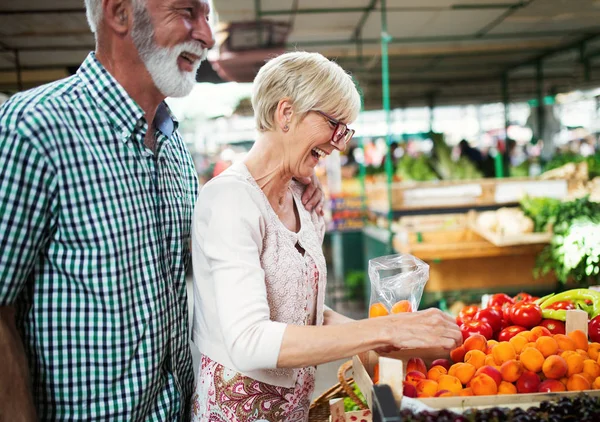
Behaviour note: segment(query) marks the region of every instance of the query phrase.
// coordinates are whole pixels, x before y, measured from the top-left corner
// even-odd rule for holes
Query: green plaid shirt
[[[159,107],[156,119],[157,155],[144,147],[143,140],[148,127],[142,110],[91,53],[75,76],[13,96],[0,110],[0,305],[16,305],[18,326],[28,359],[34,400],[40,420],[176,421],[188,418],[193,380],[192,363],[188,340],[187,303],[185,276],[190,257],[189,242],[192,213],[199,186],[193,164],[166,105]]]

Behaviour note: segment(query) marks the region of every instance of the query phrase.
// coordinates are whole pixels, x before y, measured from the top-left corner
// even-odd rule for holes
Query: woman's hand
[[[386,324],[384,330],[388,345],[386,348],[396,349],[429,348],[439,347],[444,349],[451,350],[459,346],[462,342],[463,338],[459,328],[456,323],[454,318],[438,309],[428,309],[422,311],[397,314],[386,317],[381,317],[382,323]]]

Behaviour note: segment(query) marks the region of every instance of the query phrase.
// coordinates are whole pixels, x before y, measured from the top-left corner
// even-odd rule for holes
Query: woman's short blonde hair
[[[268,61],[260,70],[254,80],[252,99],[252,104],[258,130],[263,132],[275,129],[274,117],[279,101],[285,98],[289,98],[293,104],[295,113],[302,119],[310,110],[319,110],[345,123],[353,122],[357,117],[361,107],[361,99],[352,77],[347,73],[336,63],[329,60],[319,53],[299,52],[289,52],[281,55]]]

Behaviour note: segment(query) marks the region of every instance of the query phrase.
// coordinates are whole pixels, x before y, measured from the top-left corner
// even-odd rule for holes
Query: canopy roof
[[[220,22],[236,22],[268,19],[292,24],[286,48],[320,52],[336,60],[356,77],[364,91],[367,108],[380,108],[382,101],[381,45],[382,3],[386,4],[387,32],[390,37],[389,54],[392,107],[410,105],[502,101],[502,77],[507,79],[511,100],[535,98],[539,94],[536,82],[540,73],[545,77],[541,95],[600,84],[600,0],[392,0],[333,0],[325,8],[321,0],[213,0]],[[74,71],[95,44],[87,24],[82,0],[19,0],[0,5],[0,91],[8,92],[37,85],[66,76]],[[209,65],[203,64],[198,80],[219,81]],[[15,69],[22,68],[20,85]]]

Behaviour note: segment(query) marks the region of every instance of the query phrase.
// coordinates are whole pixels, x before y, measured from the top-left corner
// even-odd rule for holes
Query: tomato
[[[600,316],[597,316],[591,320],[588,324],[588,335],[592,342],[600,342]]]
[[[566,332],[566,327],[564,322],[556,320],[550,319],[543,319],[538,325],[544,327],[549,330],[551,334],[565,334]]]
[[[508,341],[517,334],[519,333],[527,330],[525,327],[513,325],[503,329],[499,334],[498,337],[498,341],[502,342],[503,341]]]
[[[497,306],[502,306],[506,303],[513,304],[514,302],[513,298],[512,298],[506,294],[503,293],[493,294],[492,296],[489,300],[487,304],[488,307]]]
[[[503,314],[503,318],[510,326],[511,322],[510,315],[512,308],[515,305],[510,304],[506,303],[508,304],[503,305],[502,310]]]
[[[491,326],[493,333],[500,331],[502,323],[502,313],[497,310],[493,308],[487,308],[478,311],[474,316],[473,320],[486,322]]]
[[[469,321],[474,318],[472,317],[479,311],[479,307],[475,305],[471,305],[473,306],[467,306],[462,309],[459,313],[457,321],[458,325],[460,325],[465,322]]]
[[[527,328],[531,328],[537,325],[541,322],[542,318],[542,314],[541,309],[537,304],[532,303],[523,302],[514,305],[511,311],[511,320],[513,324],[522,326]]]
[[[546,308],[548,309],[561,310],[569,310],[576,309],[574,303],[568,300],[564,300],[566,301],[559,301],[551,304]]]
[[[513,297],[514,303],[523,302],[528,302],[530,301],[532,297],[530,294],[523,292],[520,293]]]
[[[460,327],[461,332],[464,340],[466,340],[470,335],[475,334],[479,334],[483,335],[487,340],[492,339],[493,331],[490,325],[487,322],[472,320],[463,323]]]

